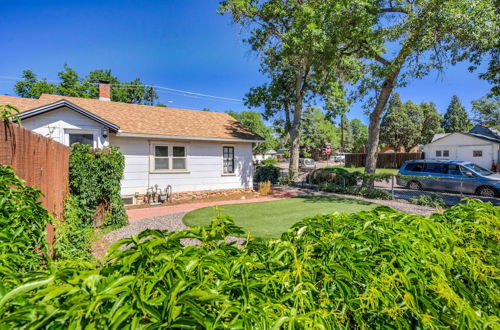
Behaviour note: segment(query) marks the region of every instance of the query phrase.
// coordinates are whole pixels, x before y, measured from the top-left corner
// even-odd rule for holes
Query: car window
[[[447,164],[431,163],[426,163],[425,166],[425,172],[436,174],[445,174],[448,172],[447,168]]]
[[[451,175],[458,176],[462,176],[462,173],[459,165],[453,164],[449,164],[448,167],[448,174]]]
[[[422,172],[423,168],[423,164],[421,163],[410,163],[406,165],[405,169],[406,171],[417,172]]]
[[[480,166],[470,163],[472,164],[465,164],[464,166],[467,168],[472,170],[476,173],[482,176],[488,176],[494,174],[493,172],[486,169]]]
[[[310,159],[305,159],[304,162],[305,164],[310,165],[314,164],[314,160]]]

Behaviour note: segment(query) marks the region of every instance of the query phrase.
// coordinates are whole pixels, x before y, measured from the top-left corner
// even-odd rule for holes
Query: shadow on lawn
[[[367,202],[365,201],[346,198],[337,197],[333,196],[301,196],[297,197],[293,197],[296,198],[304,199],[306,203],[330,202],[337,203],[349,204],[368,205],[373,205],[373,203]]]

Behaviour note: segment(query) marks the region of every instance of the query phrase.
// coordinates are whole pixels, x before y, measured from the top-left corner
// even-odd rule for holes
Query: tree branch
[[[402,8],[395,8],[391,7],[389,8],[383,8],[379,10],[379,12],[384,13],[403,13],[409,15],[409,13],[406,9]]]
[[[391,63],[391,62],[385,59],[379,55],[377,54],[375,54],[375,60],[385,65],[385,66],[389,66]]]

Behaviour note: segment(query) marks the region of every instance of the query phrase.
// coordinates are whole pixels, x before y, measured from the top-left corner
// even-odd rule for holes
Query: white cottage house
[[[431,142],[424,146],[425,159],[433,160],[458,160],[471,162],[488,169],[495,167],[499,171],[500,155],[500,135],[497,131],[478,125],[470,131],[466,133],[457,132],[453,133],[436,134]]]
[[[125,165],[124,176],[121,183],[123,196],[135,196],[145,194],[148,188],[155,185],[162,187],[171,185],[174,193],[185,192],[253,188],[253,180],[252,143],[262,142],[262,138],[239,123],[228,114],[113,102],[109,100],[109,85],[102,84],[100,100],[42,94],[38,100],[6,96],[0,96],[0,104],[10,104],[21,110],[20,118],[24,127],[67,145],[77,142],[88,144],[96,148],[110,145],[118,146],[125,157]]]

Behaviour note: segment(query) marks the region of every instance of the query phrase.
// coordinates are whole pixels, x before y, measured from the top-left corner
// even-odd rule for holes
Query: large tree
[[[419,106],[410,101],[403,103],[400,98],[399,94],[394,93],[389,103],[388,109],[383,118],[381,124],[381,129],[380,138],[383,143],[392,147],[398,152],[402,147],[406,151],[408,151],[419,143],[422,126],[424,119],[423,114]]]
[[[424,119],[420,133],[420,138],[418,142],[420,144],[427,144],[431,142],[435,134],[441,133],[445,132],[441,126],[442,120],[442,116],[438,111],[435,104],[432,102],[428,103],[423,101],[419,106],[423,114]]]
[[[309,153],[320,152],[322,151],[326,143],[329,143],[334,150],[339,147],[339,138],[337,134],[335,124],[329,120],[319,108],[312,107],[308,107],[304,112],[302,119],[301,148]]]
[[[353,24],[340,15],[335,17],[335,22],[325,21],[330,19],[321,2],[300,0],[270,0],[266,1],[252,0],[226,0],[221,2],[220,12],[230,13],[234,21],[248,29],[249,35],[245,40],[261,57],[261,71],[268,79],[268,83],[252,89],[247,98],[247,105],[265,107],[267,119],[274,117],[282,121],[289,134],[291,149],[290,163],[289,167],[292,178],[297,177],[300,140],[303,109],[321,97],[332,111],[347,106],[343,100],[344,92],[342,83],[350,81],[360,72],[354,69],[359,65],[342,54],[349,52],[351,48],[358,46],[357,29],[346,29],[344,33],[331,29],[331,33],[325,33],[324,28],[332,24]],[[352,46],[346,46],[340,35],[352,41]]]
[[[253,149],[254,154],[264,154],[268,151],[277,148],[279,142],[277,138],[275,137],[271,128],[265,125],[265,124],[260,113],[255,111],[244,111],[240,112],[230,111],[226,111],[230,115],[252,131],[258,134],[263,138],[264,138],[265,142],[256,144]]]
[[[355,153],[361,151],[365,153],[368,142],[368,127],[358,119],[353,119],[350,123],[350,130],[352,137],[353,142],[352,143],[352,148]]]
[[[393,93],[388,105],[388,109],[385,113],[382,119],[380,136],[381,142],[392,147],[397,150],[403,148],[408,152],[411,148],[421,144],[426,144],[430,142],[435,134],[443,132],[441,127],[442,117],[438,112],[434,103],[429,103],[423,102],[418,105],[410,101],[402,102],[398,93]]]
[[[443,119],[442,127],[446,133],[461,132],[468,132],[473,126],[473,125],[465,109],[461,103],[457,95],[454,95],[451,100]]]
[[[472,101],[472,108],[474,115],[474,122],[481,125],[488,127],[493,128],[500,131],[500,96],[494,96],[490,97],[484,97],[480,99]]]
[[[271,86],[276,86],[272,78],[287,70],[285,92],[280,94],[282,99],[289,94],[290,114],[290,135],[292,143],[292,165],[296,163],[299,137],[300,118],[305,98],[312,93],[321,92],[326,95],[325,91],[312,86],[310,82],[314,77],[316,86],[332,86],[325,78],[335,78],[337,87],[347,85],[363,74],[363,81],[358,87],[359,95],[366,95],[370,91],[371,97],[366,104],[370,105],[370,116],[368,154],[365,170],[371,173],[375,171],[381,119],[393,89],[398,86],[404,86],[415,78],[421,78],[433,70],[443,70],[447,64],[468,60],[478,65],[485,51],[492,49],[498,38],[495,0],[352,0],[348,1],[328,0],[227,0],[222,2],[222,11],[231,13],[234,21],[250,28],[250,36],[247,40],[255,51],[259,51],[265,64],[262,71],[270,77]],[[337,93],[331,93],[329,99],[339,99],[341,88],[336,88]]]
[[[111,70],[94,70],[84,77],[79,76],[77,72],[64,64],[64,70],[58,73],[59,83],[49,83],[46,78],[38,79],[36,75],[30,70],[24,70],[22,75],[23,79],[15,84],[14,89],[17,94],[22,97],[33,98],[39,98],[43,93],[74,97],[91,98],[97,98],[99,93],[98,82],[103,81],[109,82],[112,86],[111,91],[111,100],[117,102],[153,105],[155,101],[158,97],[154,88],[144,85],[139,78],[133,80],[128,82],[122,82],[116,77],[112,75]]]
[[[366,53],[362,57],[369,61],[366,68],[368,73],[360,87],[361,92],[373,89],[372,105],[370,117],[368,154],[365,171],[371,173],[375,171],[381,119],[393,89],[398,86],[406,86],[413,78],[421,78],[433,70],[443,70],[447,64],[454,64],[460,61],[469,60],[476,64],[481,61],[484,49],[490,49],[498,38],[496,11],[495,0],[406,0],[392,1],[370,1],[365,13],[373,18],[372,30],[377,31],[377,37],[366,41]]]

